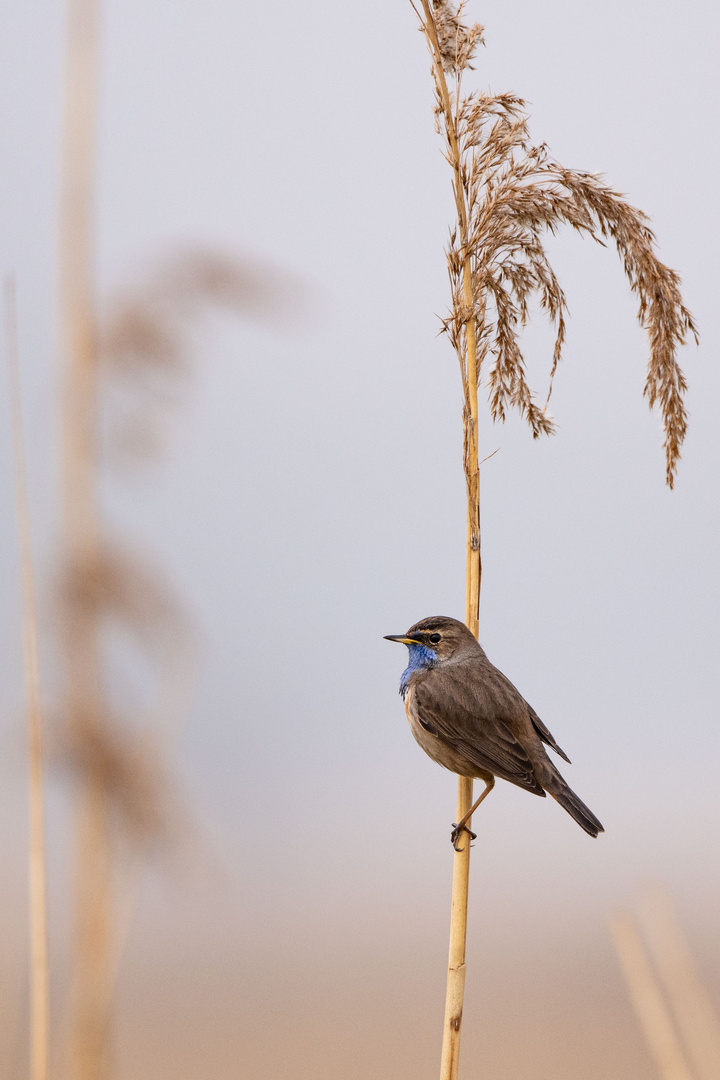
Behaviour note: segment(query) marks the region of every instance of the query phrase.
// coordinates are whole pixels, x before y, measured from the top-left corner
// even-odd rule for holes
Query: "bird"
[[[401,677],[400,690],[413,736],[431,759],[458,775],[484,780],[485,789],[468,813],[452,827],[451,839],[456,852],[461,832],[469,832],[471,840],[476,838],[466,823],[493,787],[497,776],[539,796],[551,795],[592,838],[605,831],[599,820],[569,787],[545,749],[548,745],[563,761],[571,762],[540,718],[505,675],[489,661],[483,648],[465,624],[451,617],[435,616],[418,621],[403,635],[385,635],[385,639],[407,645],[410,659]]]

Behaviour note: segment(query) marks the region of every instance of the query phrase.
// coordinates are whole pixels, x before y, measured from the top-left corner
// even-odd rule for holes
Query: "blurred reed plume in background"
[[[93,225],[96,103],[98,66],[98,5],[91,0],[73,0],[69,17],[63,200],[62,204],[60,294],[65,370],[64,465],[65,551],[61,591],[65,686],[63,710],[67,760],[71,763],[78,793],[75,919],[77,946],[73,979],[69,1071],[75,1080],[101,1080],[110,1075],[109,1045],[112,993],[117,960],[116,878],[130,850],[167,840],[173,831],[168,784],[152,744],[155,729],[139,723],[137,706],[132,717],[107,676],[107,650],[118,631],[131,637],[154,666],[163,714],[168,712],[168,691],[177,696],[187,674],[188,631],[170,588],[102,524],[98,500],[100,419],[112,429],[115,417],[102,415],[106,388],[122,385],[125,399],[136,397],[124,443],[148,453],[157,419],[148,408],[148,386],[171,388],[183,370],[188,321],[204,301],[216,302],[244,314],[270,305],[267,282],[250,269],[206,252],[188,254],[169,263],[151,283],[111,303],[106,322],[98,323],[94,290]],[[146,406],[138,411],[138,393]]]
[[[94,518],[93,528],[69,515],[68,526],[77,543],[62,568],[59,594],[66,677],[66,693],[63,717],[65,763],[71,768],[79,794],[76,887],[77,946],[70,1075],[85,1080],[111,1075],[108,1057],[113,988],[118,959],[117,894],[138,853],[154,850],[178,839],[179,811],[162,758],[160,736],[185,705],[192,668],[192,631],[180,605],[159,569],[115,536],[107,524],[100,525],[97,504],[88,493],[84,499]],[[165,261],[153,276],[109,301],[107,317],[98,325],[96,367],[92,382],[98,398],[85,404],[94,409],[111,451],[145,459],[158,449],[161,407],[177,399],[178,386],[190,369],[192,325],[208,303],[241,315],[273,319],[284,296],[282,283],[266,270],[208,251],[189,251]],[[140,699],[129,694],[117,656],[129,641],[149,672]],[[81,471],[95,495],[102,465],[101,433],[97,431]]]
[[[296,301],[294,284],[274,268],[250,261],[239,261],[211,249],[186,249],[160,262],[136,280],[130,288],[122,289],[109,299],[100,330],[99,357],[105,400],[102,412],[103,446],[111,464],[121,465],[152,456],[163,449],[164,422],[168,408],[177,404],[192,364],[195,336],[209,305],[241,317],[251,317],[277,326],[292,319]]]
[[[187,687],[190,630],[170,587],[103,522],[99,496],[103,432],[112,432],[117,445],[144,458],[157,446],[158,403],[172,399],[189,360],[188,328],[205,303],[219,304],[242,315],[275,312],[273,285],[252,267],[208,251],[188,252],[167,262],[153,277],[110,301],[106,318],[100,319],[95,295],[94,224],[97,96],[99,63],[99,4],[94,0],[69,0],[68,18],[59,290],[65,384],[63,461],[65,550],[59,588],[64,666],[64,702],[62,710],[66,762],[71,767],[77,791],[77,840],[75,900],[76,942],[67,1069],[74,1080],[104,1080],[111,1075],[109,1052],[113,992],[119,946],[117,904],[119,881],[133,857],[173,838],[177,816],[157,742],[157,720],[176,711]],[[114,669],[113,653],[123,638],[130,640],[152,671],[143,703],[125,701],[125,684]]]

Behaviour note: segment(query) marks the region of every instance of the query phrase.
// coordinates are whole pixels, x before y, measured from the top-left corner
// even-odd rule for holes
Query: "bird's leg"
[[[471,808],[457,824],[453,823],[453,829],[451,835],[451,841],[456,852],[463,849],[457,847],[457,842],[461,833],[466,830],[472,840],[476,839],[476,835],[467,827],[466,823],[472,816],[475,811],[494,787],[495,779],[492,775],[488,775],[487,778],[483,778],[486,787]]]

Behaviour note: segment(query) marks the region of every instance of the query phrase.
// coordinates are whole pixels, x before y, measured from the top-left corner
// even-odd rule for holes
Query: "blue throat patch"
[[[433,667],[437,661],[436,653],[431,649],[424,645],[420,644],[408,645],[409,660],[407,668],[402,673],[400,684],[400,693],[404,700],[408,691],[410,677],[414,671],[422,669],[428,669]]]

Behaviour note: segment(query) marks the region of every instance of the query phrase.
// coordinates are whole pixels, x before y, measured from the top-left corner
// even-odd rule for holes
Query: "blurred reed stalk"
[[[24,668],[27,702],[29,772],[29,912],[30,934],[30,1080],[46,1080],[48,1071],[49,1041],[49,985],[47,935],[47,899],[44,812],[42,719],[37,638],[37,621],[22,413],[17,325],[16,289],[14,279],[8,277],[4,284],[5,343],[9,378],[17,518],[22,571]]]
[[[625,912],[618,912],[613,918],[611,924],[612,936],[635,1012],[649,1049],[657,1067],[661,1080],[696,1080],[689,1066],[643,942],[631,916]]]
[[[565,339],[566,300],[543,246],[543,234],[565,223],[604,246],[605,239],[613,240],[639,305],[638,319],[649,335],[650,355],[644,393],[651,407],[658,404],[665,433],[666,481],[672,489],[687,422],[683,398],[687,386],[675,354],[688,335],[698,336],[691,316],[682,303],[678,275],[659,261],[646,217],[594,175],[564,168],[550,157],[546,146],[531,144],[523,99],[511,94],[494,95],[462,91],[462,79],[483,39],[483,27],[463,23],[464,2],[457,7],[448,0],[411,0],[432,58],[436,124],[451,169],[456,216],[447,252],[452,308],[442,324],[458,357],[463,391],[464,468],[467,494],[465,621],[478,637],[481,572],[480,502],[478,448],[478,386],[484,363],[490,364],[487,380],[492,418],[503,421],[512,406],[526,419],[535,438],[555,431],[547,407]],[[450,951],[440,1080],[457,1080],[464,991],[469,854],[469,842],[454,857]],[[535,297],[557,331],[545,406],[538,406],[527,380],[519,336],[529,317],[529,302]],[[489,789],[473,804],[471,778],[458,777],[458,820],[467,822]]]
[[[99,51],[99,6],[96,0],[68,0],[60,233],[59,294],[64,385],[63,410],[63,503],[65,558],[71,573],[78,575],[97,565],[99,553],[98,516],[96,500],[97,434],[97,339],[94,288],[94,245],[95,173]],[[90,755],[78,778],[75,901],[75,963],[70,1046],[72,1080],[104,1080],[109,1074],[107,1044],[112,956],[110,813],[101,759]],[[96,613],[93,604],[78,604],[73,607],[71,623],[65,629],[66,700],[65,711],[74,739],[94,741],[104,713]]]
[[[658,887],[645,893],[640,899],[638,917],[668,1003],[674,1018],[693,1071],[700,1080],[716,1080],[720,1075],[720,1024],[692,957],[691,951],[673,905],[666,891]]]

